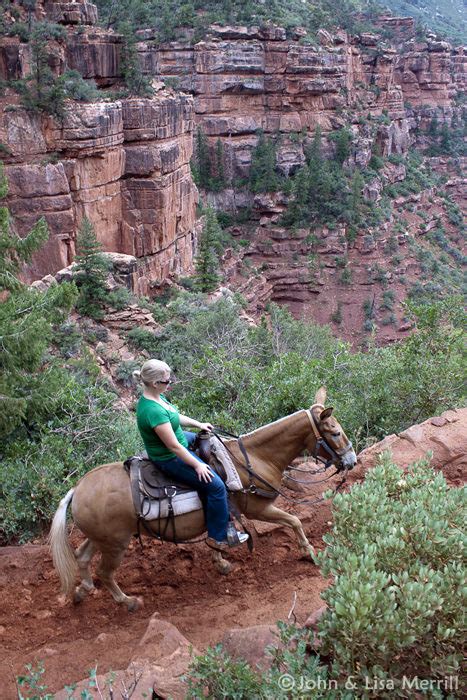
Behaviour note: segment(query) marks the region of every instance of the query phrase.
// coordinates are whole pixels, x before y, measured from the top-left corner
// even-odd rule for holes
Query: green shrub
[[[313,642],[313,632],[279,622],[277,643],[270,646],[267,650],[271,660],[271,667],[261,672],[241,659],[235,660],[218,645],[195,658],[190,667],[185,678],[188,687],[187,698],[199,700],[218,700],[222,698],[230,700],[266,700],[270,698],[277,700],[298,700],[305,697],[311,697],[323,700],[345,699],[345,695],[336,690],[326,690],[328,677],[326,668],[320,664],[319,657],[308,654],[309,645]],[[313,695],[303,694],[303,686],[304,680],[313,691]]]
[[[413,697],[412,690],[402,691],[402,678],[437,679],[458,675],[463,652],[463,596],[464,576],[462,543],[466,541],[463,528],[467,516],[465,492],[461,489],[449,488],[442,474],[421,463],[413,465],[405,472],[390,462],[387,455],[377,467],[367,473],[365,483],[353,487],[350,493],[337,495],[333,502],[334,527],[324,538],[328,548],[315,556],[324,576],[333,577],[334,583],[321,595],[330,606],[318,625],[323,653],[332,655],[332,677],[344,679],[351,676],[358,687],[365,688],[366,678],[396,683],[395,690],[363,694],[362,697]],[[430,697],[441,697],[434,692]]]
[[[132,347],[138,350],[144,350],[151,354],[156,353],[157,343],[157,338],[154,333],[143,328],[135,327],[128,332],[127,337],[128,344]]]
[[[80,349],[82,341],[82,336],[79,328],[76,323],[68,320],[56,327],[54,334],[53,341],[57,345],[62,356],[66,358],[69,358],[77,355]]]
[[[346,267],[342,272],[340,276],[340,282],[345,285],[350,285],[352,281],[352,271],[350,267]]]
[[[0,519],[2,523],[1,541],[27,540],[46,527],[61,497],[88,470],[99,464],[125,458],[139,449],[140,443],[134,419],[120,408],[116,408],[117,396],[104,380],[99,379],[99,368],[87,354],[76,360],[69,360],[65,366],[58,360],[51,360],[39,375],[33,379],[36,386],[40,377],[41,394],[24,428],[19,428],[5,440],[1,450],[2,466],[0,477]]]
[[[117,288],[107,293],[105,299],[105,303],[109,306],[117,310],[123,310],[136,300],[135,298],[129,290],[125,287],[117,287]]]
[[[69,69],[62,74],[58,79],[59,82],[62,87],[67,98],[82,102],[94,102],[100,99],[101,96],[97,87],[93,80],[85,81],[78,71]]]
[[[115,375],[117,380],[122,383],[125,387],[129,388],[135,386],[135,382],[132,375],[134,371],[140,368],[140,363],[135,360],[128,360],[126,361],[122,361],[117,367]]]

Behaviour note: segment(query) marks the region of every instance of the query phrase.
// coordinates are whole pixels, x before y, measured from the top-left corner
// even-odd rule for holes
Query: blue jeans
[[[155,461],[155,463],[162,472],[178,481],[185,483],[198,492],[204,508],[206,520],[208,535],[218,541],[226,540],[229,515],[226,488],[221,478],[211,470],[213,477],[210,482],[200,481],[194,469],[188,465],[178,456],[171,459]],[[196,433],[183,431],[190,447],[196,437]],[[193,457],[203,464],[205,464],[194,452]]]

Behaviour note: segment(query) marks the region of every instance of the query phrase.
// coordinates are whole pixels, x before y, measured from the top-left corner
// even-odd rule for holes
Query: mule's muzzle
[[[352,447],[341,457],[341,459],[338,468],[339,471],[348,470],[352,470],[356,466],[357,462],[357,457]]]

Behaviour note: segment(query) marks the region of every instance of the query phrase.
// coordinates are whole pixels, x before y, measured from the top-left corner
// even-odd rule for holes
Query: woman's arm
[[[197,428],[201,430],[205,430],[212,431],[214,427],[209,423],[202,423],[196,420],[186,416],[180,414],[179,419],[180,417],[180,424],[184,427],[192,427]]]
[[[167,448],[189,466],[193,468],[197,474],[200,481],[210,482],[212,479],[212,475],[208,468],[208,466],[199,461],[177,440],[171,424],[169,422],[158,425],[153,429]]]

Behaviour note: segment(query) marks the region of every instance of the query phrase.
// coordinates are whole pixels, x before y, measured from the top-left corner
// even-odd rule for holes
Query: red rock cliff
[[[30,113],[19,106],[17,96],[8,93],[0,101],[0,140],[4,146],[5,171],[9,182],[8,204],[14,217],[15,227],[20,235],[26,233],[39,216],[45,216],[51,232],[49,241],[34,258],[32,265],[25,272],[25,278],[32,280],[67,266],[74,258],[77,228],[85,215],[90,219],[105,250],[126,253],[142,258],[140,292],[147,293],[152,280],[161,280],[173,273],[187,272],[191,269],[197,191],[192,180],[189,167],[192,144],[193,102],[191,96],[177,94],[159,84],[152,99],[130,99],[89,103],[68,103],[63,121]],[[89,3],[46,2],[37,6],[37,13],[66,25],[68,40],[50,48],[55,72],[59,75],[66,67],[76,69],[86,78],[93,78],[100,87],[114,84],[118,78],[120,39],[117,35],[94,27],[97,17],[96,7]],[[6,38],[0,42],[0,71],[3,78],[22,78],[29,72],[29,49],[17,39]]]

